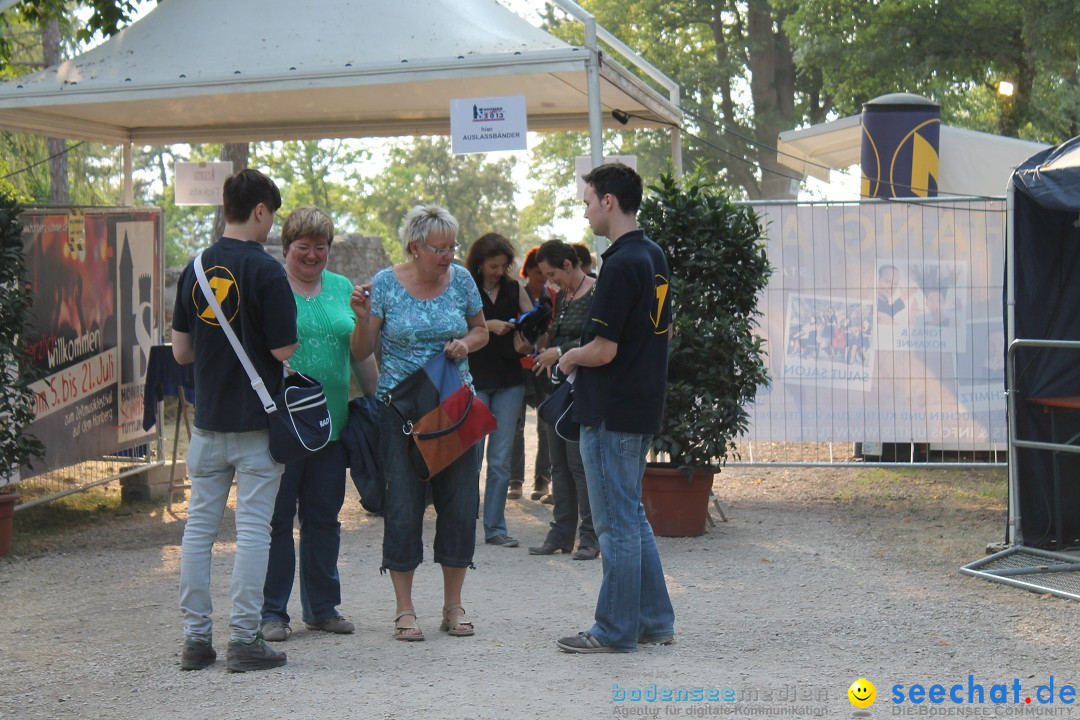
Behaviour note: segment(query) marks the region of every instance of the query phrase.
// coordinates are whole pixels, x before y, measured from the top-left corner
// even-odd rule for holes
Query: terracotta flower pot
[[[642,500],[647,518],[656,536],[669,537],[701,536],[705,532],[708,504],[715,472],[714,468],[695,468],[690,474],[683,468],[649,464],[646,469],[642,482]]]
[[[0,492],[0,557],[4,557],[10,552],[12,532],[12,527],[14,508],[16,502],[20,496],[16,493],[4,493]]]

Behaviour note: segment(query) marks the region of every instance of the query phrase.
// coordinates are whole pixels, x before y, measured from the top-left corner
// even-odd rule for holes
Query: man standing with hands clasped
[[[601,550],[603,577],[592,629],[558,640],[557,647],[570,653],[634,652],[639,644],[669,644],[674,641],[674,615],[654,537],[641,502],[641,484],[652,436],[660,430],[666,388],[668,343],[671,335],[669,267],[662,250],[639,229],[636,216],[644,192],[640,176],[629,167],[616,163],[601,165],[584,177],[585,216],[595,234],[612,239],[612,244],[602,256],[603,262],[579,347],[564,353],[558,367],[565,375],[578,370],[574,388],[574,411],[581,425],[580,448],[587,479],[590,503]]]

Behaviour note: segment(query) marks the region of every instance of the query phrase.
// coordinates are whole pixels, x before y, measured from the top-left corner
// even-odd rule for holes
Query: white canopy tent
[[[1003,197],[1014,168],[1048,145],[944,125],[940,126],[938,193],[944,195]],[[861,115],[855,115],[803,129],[781,132],[778,138],[778,162],[803,174],[828,182],[830,170],[846,168],[861,163],[862,126]]]
[[[575,47],[534,26],[494,0],[397,0],[388,3],[357,0],[292,0],[286,3],[249,0],[162,0],[155,9],[113,38],[73,59],[0,85],[0,128],[53,136],[124,144],[127,181],[124,201],[131,205],[130,150],[132,144],[308,139],[448,133],[451,98],[526,95],[529,130],[589,129],[594,163],[601,161],[601,127],[618,124],[611,112],[619,109],[627,127],[671,127],[675,168],[680,168],[679,87],[600,26],[591,15],[569,0],[553,2],[585,25],[585,45]],[[666,90],[666,96],[602,51],[599,38]]]

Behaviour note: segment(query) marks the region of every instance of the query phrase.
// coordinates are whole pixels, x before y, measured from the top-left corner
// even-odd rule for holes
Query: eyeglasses
[[[434,247],[424,241],[422,244],[432,253],[437,256],[442,257],[455,254],[460,247],[459,243],[454,243],[444,248],[440,248]]]
[[[312,245],[303,244],[298,242],[288,246],[292,249],[294,249],[301,254],[305,254],[312,251],[318,255],[328,255],[329,245],[324,244]]]

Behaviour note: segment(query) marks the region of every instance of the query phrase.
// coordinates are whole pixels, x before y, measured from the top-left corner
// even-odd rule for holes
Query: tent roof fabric
[[[1080,211],[1080,137],[1076,137],[1058,146],[1036,154],[1018,168],[1012,177],[1014,185],[1042,206],[1049,209],[1067,212]]]
[[[110,40],[57,66],[0,85],[0,128],[108,142],[156,143],[301,139],[448,133],[450,99],[526,94],[530,131],[586,128],[588,112],[585,69],[590,50],[572,46],[534,26],[494,0],[402,0],[374,3],[363,0],[296,0],[280,4],[243,0],[162,0],[154,10]],[[630,128],[679,123],[679,110],[668,98],[604,55],[601,66],[601,103],[608,124],[612,108],[643,117],[631,119]]]
[[[941,124],[939,139],[939,168],[938,187],[940,195],[953,195],[998,197],[1004,195],[1013,169],[1032,155],[1049,146],[1043,144],[949,126]],[[778,137],[778,162],[803,174],[828,182],[830,170],[846,168],[861,162],[862,129],[861,116],[855,115],[801,129],[782,132]]]

